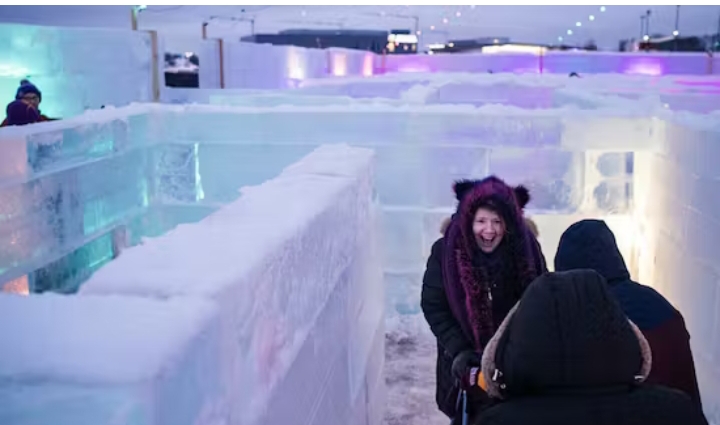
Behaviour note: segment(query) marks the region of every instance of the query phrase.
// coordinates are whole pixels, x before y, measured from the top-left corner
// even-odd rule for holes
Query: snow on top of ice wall
[[[120,107],[111,106],[101,109],[86,110],[74,116],[59,120],[42,122],[31,125],[19,126],[8,126],[0,128],[0,141],[5,138],[55,132],[68,129],[73,129],[89,125],[104,124],[116,120],[127,121],[130,116],[146,114],[156,111],[163,110],[156,104],[131,102],[133,103]]]
[[[86,110],[112,105],[122,106],[133,102],[152,101],[152,82],[151,45],[149,33],[139,31],[0,24],[0,40],[8,41],[0,45],[0,98],[8,102],[13,99],[21,79],[28,78],[42,93],[41,111],[50,117],[65,118],[79,114]]]
[[[467,104],[430,104],[410,103],[394,104],[382,101],[374,102],[360,102],[343,105],[280,105],[268,107],[224,105],[172,105],[174,111],[190,113],[217,114],[272,114],[276,113],[321,114],[327,113],[342,114],[376,113],[387,114],[441,114],[490,116],[545,117],[571,118],[579,117],[624,116],[630,117],[647,116],[647,109],[640,107],[630,109],[638,103],[618,98],[618,103],[628,107],[620,110],[616,108],[617,104],[607,105],[591,110],[578,108],[572,105],[567,105],[562,107],[545,109],[528,109],[513,105],[493,104],[478,106]]]
[[[266,257],[315,217],[348,186],[348,179],[323,179],[313,175],[321,171],[341,178],[343,171],[322,171],[329,164],[340,164],[348,173],[354,167],[362,167],[369,157],[364,149],[345,147],[318,149],[319,163],[313,155],[288,168],[289,178],[284,175],[243,191],[243,197],[198,223],[182,225],[160,237],[147,240],[140,246],[126,250],[120,260],[112,262],[97,272],[82,288],[82,293],[127,293],[163,296],[186,294],[199,294],[218,296],[229,287],[243,281],[244,277]],[[262,235],[263,244],[247,244],[248,238],[257,238],[253,235]],[[329,157],[337,154],[336,148],[345,153],[340,161],[333,162]],[[284,208],[278,208],[278,201],[292,205],[292,215]],[[182,243],[190,239],[194,243]]]
[[[286,167],[281,173],[279,178],[293,178],[296,176],[306,174],[329,176],[351,177],[359,175],[369,175],[372,171],[371,166],[374,155],[373,151],[366,149],[354,149],[345,144],[338,144],[336,145],[324,145],[320,146],[313,151],[311,157],[306,157]]]
[[[691,90],[705,90],[716,91],[720,90],[720,76],[691,75],[671,76],[652,76],[613,74],[589,74],[574,78],[567,75],[555,74],[476,73],[459,71],[458,72],[422,73],[393,73],[374,76],[372,79],[351,76],[341,79],[317,79],[305,81],[298,87],[299,91],[312,87],[323,86],[340,86],[359,83],[366,84],[384,84],[390,82],[406,82],[452,84],[466,83],[480,85],[512,84],[527,87],[564,87],[572,84],[592,91],[608,91],[616,89],[654,90],[671,88]]]
[[[157,135],[153,133],[155,120],[141,129],[137,124],[157,110],[157,105],[149,104],[132,104],[127,106],[116,108],[111,106],[104,109],[90,110],[69,118],[23,126],[8,126],[0,128],[0,179],[14,183],[59,170],[69,165],[78,166],[84,161],[106,157],[132,147],[152,145]],[[132,120],[136,125],[130,125]]]
[[[349,78],[341,80],[321,80],[309,81],[293,93],[348,96],[359,98],[380,98],[397,99],[413,103],[503,103],[516,104],[522,107],[549,108],[570,104],[585,105],[590,108],[612,107],[631,108],[643,107],[650,108],[659,106],[672,109],[696,110],[702,112],[720,108],[718,97],[720,93],[720,80],[716,77],[686,76],[672,76],[656,77],[602,74],[598,75],[584,75],[578,79],[560,75],[471,74],[473,73],[453,73],[423,74],[388,74],[370,79]]]
[[[292,182],[277,183],[273,181],[261,184],[258,190],[246,191],[238,201],[225,207],[199,223],[182,225],[160,237],[146,240],[142,245],[126,250],[121,261],[114,261],[97,271],[81,290],[85,293],[127,293],[149,296],[168,296],[186,294],[197,294],[209,296],[220,296],[236,284],[247,284],[244,279],[263,259],[274,252],[302,226],[322,211],[324,207],[342,191],[347,182],[339,180],[322,180],[309,177],[299,177]],[[292,213],[277,205],[282,199],[292,204]],[[301,194],[308,202],[301,203],[295,202]],[[262,243],[248,244],[249,239],[256,240],[261,237]]]
[[[158,378],[197,333],[207,326],[216,313],[214,304],[207,300],[183,298],[159,300],[117,296],[98,297],[94,296],[73,297],[51,294],[29,297],[0,294],[0,337],[4,343],[0,345],[0,380],[18,383],[59,382],[78,384],[136,383]]]

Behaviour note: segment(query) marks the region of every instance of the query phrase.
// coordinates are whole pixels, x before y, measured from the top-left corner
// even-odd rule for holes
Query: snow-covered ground
[[[435,376],[436,346],[435,339],[421,314],[389,319],[387,324],[385,377],[387,388],[387,403],[384,425],[445,425],[450,422],[438,409],[435,402]]]

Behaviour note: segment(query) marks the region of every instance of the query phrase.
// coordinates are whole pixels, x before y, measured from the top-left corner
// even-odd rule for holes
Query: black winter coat
[[[421,298],[421,306],[426,319],[433,333],[437,338],[438,348],[436,371],[436,401],[439,409],[449,417],[454,418],[456,414],[456,404],[458,396],[459,388],[452,375],[451,370],[453,360],[460,352],[474,348],[451,311],[444,288],[442,266],[442,262],[444,247],[444,237],[433,244],[424,275]],[[501,293],[502,288],[493,289],[493,313],[498,325],[519,299],[518,294],[511,294]],[[468,393],[472,406],[478,406],[488,401],[486,394],[476,389]],[[544,258],[541,266],[545,268]]]
[[[483,359],[483,375],[500,377],[497,381],[491,381],[488,393],[504,400],[483,411],[471,424],[480,425],[707,425],[704,415],[688,395],[678,390],[642,383],[650,372],[652,362],[649,345],[640,331],[628,320],[600,274],[586,269],[559,273],[548,273],[538,278],[530,285],[516,309],[511,312],[488,344]]]
[[[458,388],[452,376],[451,369],[453,360],[456,355],[463,351],[473,349],[472,345],[454,316],[449,305],[444,289],[442,268],[443,244],[444,239],[441,238],[433,244],[423,279],[421,298],[421,306],[425,317],[433,333],[437,338],[436,389],[436,401],[440,410],[451,418],[455,416],[455,408],[458,392]]]

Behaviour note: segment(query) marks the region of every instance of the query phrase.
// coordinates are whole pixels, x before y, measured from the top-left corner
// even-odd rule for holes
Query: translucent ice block
[[[510,115],[450,112],[412,114],[408,119],[407,126],[412,135],[410,139],[421,141],[428,144],[479,145],[486,147],[505,146],[529,147],[556,146],[560,144],[563,130],[561,121],[555,116],[532,116],[526,115],[514,116]]]
[[[385,261],[385,270],[397,272],[415,271],[424,267],[423,251],[424,239],[424,210],[420,208],[384,207],[381,219],[382,226],[381,237]]]
[[[150,169],[146,154],[143,150],[134,150],[81,166],[57,172],[17,185],[7,185],[0,190],[1,205],[0,234],[10,243],[0,245],[0,268],[5,272],[12,271],[13,275],[24,274],[77,248],[131,216],[141,213],[148,204],[148,173]]]
[[[7,325],[1,327],[0,370],[0,422],[19,425],[34,425],[48,423],[108,425],[120,422],[142,425],[182,424],[191,425],[206,419],[208,407],[221,401],[219,368],[217,362],[219,346],[217,312],[212,302],[196,299],[153,300],[128,297],[70,297],[55,295],[45,295],[41,297],[22,297],[0,294],[0,321]]]
[[[575,210],[580,207],[585,193],[584,178],[585,157],[581,153],[552,149],[512,148],[495,148],[490,152],[489,169],[490,174],[496,175],[513,185],[523,184],[529,188],[532,196],[530,207],[534,209],[549,210]]]
[[[488,175],[489,169],[490,149],[481,146],[449,145],[442,146],[422,146],[424,159],[422,168],[423,168],[424,205],[428,207],[447,207],[455,204],[455,195],[452,189],[454,181],[461,179],[476,178],[482,178]]]
[[[97,109],[104,105],[122,106],[132,102],[151,100],[152,73],[150,36],[146,32],[97,29],[22,25],[4,23],[0,28],[0,55],[3,59],[0,69],[0,74],[7,77],[0,79],[0,99],[13,99],[21,78],[28,78],[43,91],[41,110],[49,116],[66,118],[80,114],[86,109]]]

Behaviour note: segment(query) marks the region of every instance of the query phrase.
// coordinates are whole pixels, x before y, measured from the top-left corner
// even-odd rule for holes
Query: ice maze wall
[[[373,151],[338,145],[319,148],[263,184],[244,187],[242,196],[196,223],[183,225],[128,250],[94,274],[78,296],[67,298],[56,295],[23,297],[0,295],[2,323],[15,323],[0,330],[3,345],[0,354],[0,422],[18,424],[50,423],[97,424],[131,423],[144,424],[247,424],[280,422],[303,424],[380,424],[384,404],[382,371],[384,359],[383,293],[382,274],[374,240]]]
[[[208,103],[210,95],[225,95],[230,90],[237,90],[240,96],[249,94],[256,90],[279,90],[296,88],[304,81],[316,79],[340,79],[351,76],[368,77],[374,75],[376,55],[363,51],[331,48],[327,49],[311,49],[293,46],[276,46],[264,44],[224,41],[222,45],[223,62],[220,66],[220,45],[217,40],[208,40],[197,43],[186,43],[196,47],[200,54],[200,89],[165,88],[162,92],[162,101],[169,103]],[[224,90],[219,90],[221,86],[219,74],[222,67]]]
[[[703,53],[674,53],[670,54],[656,53],[570,52],[548,52],[542,55],[501,53],[491,54],[448,54],[426,55],[387,55],[377,73],[410,72],[440,72],[509,73],[557,73],[567,75],[572,72],[582,74],[600,74],[604,73],[653,76],[668,75],[697,75],[720,74],[720,59]]]
[[[651,283],[660,291],[682,312],[691,335],[691,342],[705,412],[711,423],[720,424],[720,299],[720,278],[716,242],[720,236],[720,203],[717,195],[720,191],[720,173],[716,166],[720,153],[720,128],[718,121],[676,120],[664,122],[660,127],[661,142],[657,149],[640,157],[637,162],[638,182],[643,189],[638,198],[636,215],[641,237],[637,240],[641,280]]]
[[[299,191],[315,180],[297,176],[295,167],[286,167],[322,145],[346,144],[375,151],[374,193],[380,204],[378,237],[384,280],[386,316],[418,313],[421,276],[431,243],[440,237],[439,223],[452,213],[455,204],[451,190],[453,179],[483,177],[494,172],[514,184],[527,184],[533,196],[527,213],[540,225],[540,240],[546,257],[551,264],[560,235],[574,220],[589,217],[606,219],[614,231],[633,276],[662,290],[686,315],[697,358],[700,378],[708,414],[716,420],[720,392],[713,386],[717,360],[715,334],[717,312],[716,279],[711,263],[702,263],[693,255],[708,249],[716,206],[698,195],[714,187],[711,167],[716,139],[716,112],[704,116],[651,109],[634,110],[553,108],[537,111],[508,107],[469,107],[465,105],[436,105],[354,102],[346,106],[307,104],[307,98],[295,105],[254,107],[209,105],[146,105],[120,110],[133,123],[126,133],[149,132],[150,145],[167,159],[159,163],[151,156],[151,170],[164,170],[164,178],[151,178],[149,206],[184,208],[194,205],[209,209],[184,222],[200,221],[219,228],[247,208],[230,208],[247,197],[263,202],[265,214],[285,220],[308,213],[305,209],[277,210],[277,199],[293,199],[290,193],[271,200],[261,196],[263,186],[236,192],[239,185],[256,185],[281,173],[281,180]],[[192,226],[179,226],[155,243],[123,251],[119,259],[100,270],[84,288],[95,297],[98,293],[155,299],[193,297],[193,290],[222,305],[219,317],[224,335],[245,332],[242,318],[236,318],[232,329],[224,312],[232,306],[240,312],[250,300],[236,301],[213,290],[246,266],[238,263],[222,277],[210,273],[209,263],[186,261],[187,277],[181,273],[167,279],[178,254],[170,249],[184,244],[167,242],[191,236],[234,246],[243,241],[226,242],[226,228],[205,234]],[[365,342],[363,347],[332,347],[338,363],[323,372],[326,380],[343,386],[345,353],[352,356],[376,346]],[[277,333],[279,340],[253,344],[287,344],[284,320],[263,322],[261,333]],[[139,256],[152,272],[142,274],[135,268],[117,266],[123,258]],[[273,286],[248,286],[272,301],[270,311],[290,300],[267,293]],[[219,269],[236,256],[234,247],[202,261],[215,261]],[[284,388],[269,371],[262,388]],[[341,163],[331,171],[314,170],[317,176],[355,169]],[[370,418],[380,408],[366,395]],[[291,368],[288,373],[303,381],[305,369]],[[375,296],[366,304],[380,309],[384,301]],[[696,284],[688,285],[680,273],[693,273]],[[206,408],[213,412],[229,408],[220,402]],[[227,389],[232,384],[222,380],[215,388]],[[342,314],[327,307],[326,318]],[[381,373],[368,362],[367,374]],[[354,360],[348,360],[350,370],[360,370]],[[261,312],[252,310],[247,317],[263,317]],[[707,231],[699,231],[696,223],[707,223]],[[38,129],[52,129],[52,123],[34,126]],[[173,283],[160,285],[154,275]],[[328,158],[326,149],[312,155]],[[248,253],[256,258],[263,254],[255,249]],[[316,406],[330,402],[319,396]],[[10,138],[18,128],[1,134]],[[316,412],[335,411],[334,405]],[[249,364],[240,362],[233,366],[241,369]],[[155,233],[166,233],[175,223]],[[697,166],[707,178],[698,178]],[[311,348],[300,346],[299,354]]]
[[[4,24],[0,24],[0,97],[3,109],[13,99],[21,79],[28,78],[42,90],[41,112],[51,117],[65,118],[77,115],[88,109],[98,109],[104,105],[122,106],[134,102],[152,101],[152,48],[150,35],[145,32]]]

